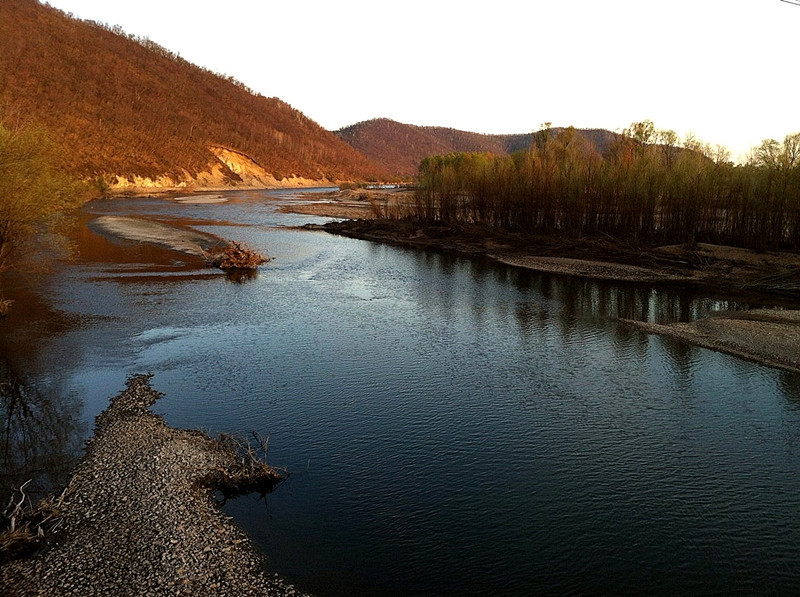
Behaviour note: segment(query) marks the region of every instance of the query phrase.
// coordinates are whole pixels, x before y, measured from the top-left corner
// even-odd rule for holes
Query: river
[[[91,430],[91,422],[132,373],[153,372],[153,386],[167,395],[153,408],[173,426],[247,435],[254,430],[269,437],[269,461],[292,471],[289,480],[271,495],[243,497],[224,506],[268,556],[270,567],[300,588],[322,595],[413,595],[621,593],[795,593],[800,587],[800,376],[627,329],[611,320],[616,316],[662,322],[685,321],[737,305],[676,290],[595,282],[528,272],[481,259],[390,247],[294,227],[327,219],[281,213],[278,205],[301,200],[298,191],[224,192],[225,203],[181,204],[164,198],[111,199],[88,203],[72,233],[74,256],[32,281],[17,281],[15,310],[0,326],[6,369],[25,382],[27,398],[38,397],[35,434],[7,430],[5,438],[58,437],[24,449],[30,458],[61,464],[54,485]],[[274,258],[250,280],[232,280],[188,256],[106,238],[91,230],[91,220],[100,215],[147,217],[244,242]],[[21,428],[30,422],[23,413],[12,417],[5,418]]]

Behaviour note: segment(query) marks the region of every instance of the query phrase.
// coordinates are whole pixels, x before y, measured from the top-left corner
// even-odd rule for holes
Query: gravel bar
[[[800,310],[772,310],[756,309],[742,312],[722,312],[700,320],[688,323],[675,323],[666,325],[622,319],[618,320],[628,326],[648,333],[661,335],[749,360],[764,365],[800,373]]]
[[[112,399],[109,407],[97,417],[96,431],[59,504],[59,529],[48,538],[42,551],[30,558],[7,562],[0,572],[0,593],[4,595],[216,595],[297,595],[302,594],[266,569],[264,557],[253,547],[245,533],[219,510],[210,484],[206,481],[214,472],[234,468],[239,456],[231,447],[200,432],[173,429],[148,409],[161,395],[150,387],[148,375],[129,378],[127,389]]]

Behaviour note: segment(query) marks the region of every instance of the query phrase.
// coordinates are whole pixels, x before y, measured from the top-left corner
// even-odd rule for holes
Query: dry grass
[[[254,250],[242,243],[232,242],[230,246],[217,250],[208,253],[208,260],[211,265],[227,271],[234,270],[252,270],[267,262],[271,259]]]
[[[2,515],[0,522],[0,563],[27,556],[35,552],[42,544],[46,536],[54,532],[59,527],[59,509],[65,493],[57,498],[48,497],[34,506],[29,497],[25,492],[26,487],[32,481],[27,481],[13,493]]]
[[[272,491],[288,478],[288,472],[284,469],[274,467],[267,464],[267,457],[269,437],[264,438],[254,431],[255,446],[249,441],[223,434],[219,440],[223,447],[234,452],[238,455],[236,466],[216,469],[203,479],[202,483],[220,491],[226,499],[254,493],[263,495]]]

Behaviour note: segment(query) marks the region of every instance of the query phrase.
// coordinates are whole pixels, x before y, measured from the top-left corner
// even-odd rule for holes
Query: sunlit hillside
[[[382,118],[361,122],[341,129],[335,133],[366,156],[390,172],[407,176],[416,174],[422,159],[434,155],[443,155],[453,152],[487,152],[499,155],[504,155],[529,147],[532,140],[532,133],[505,135],[488,135],[441,127],[424,127],[400,123],[389,119]],[[581,135],[595,145],[601,153],[605,152],[617,135],[607,130],[580,130]],[[554,134],[561,130],[556,128]]]
[[[240,83],[191,64],[149,40],[141,40],[93,22],[80,21],[34,0],[1,0],[0,5],[0,112],[6,120],[20,118],[42,122],[68,150],[71,170],[83,176],[113,175],[147,177],[196,175],[214,165],[226,182],[236,182],[239,176],[218,157],[223,149],[245,154],[263,170],[278,179],[295,176],[313,179],[368,179],[379,176],[381,170],[347,144],[281,100],[254,94]],[[265,68],[274,68],[275,57],[264,56]]]

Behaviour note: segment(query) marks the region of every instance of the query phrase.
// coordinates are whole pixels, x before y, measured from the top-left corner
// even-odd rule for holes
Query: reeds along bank
[[[648,120],[623,131],[603,154],[572,128],[555,133],[546,129],[538,132],[529,150],[506,156],[478,153],[458,153],[427,158],[421,164],[414,213],[419,219],[487,225],[507,231],[533,234],[552,233],[575,236],[603,234],[644,244],[712,242],[757,249],[800,249],[800,133],[787,136],[783,142],[765,140],[743,166],[731,163],[727,152],[689,138],[679,144],[673,131],[657,131]]]

